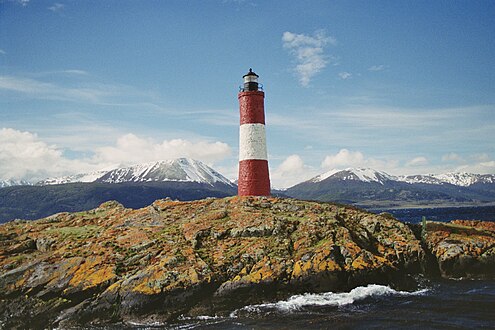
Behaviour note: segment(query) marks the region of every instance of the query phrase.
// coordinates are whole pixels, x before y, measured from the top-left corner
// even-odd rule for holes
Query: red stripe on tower
[[[239,163],[238,192],[239,196],[270,196],[270,184],[267,155],[264,110],[264,93],[260,88],[258,81],[259,76],[250,69],[248,74],[243,76],[244,83],[238,95],[240,110],[240,130]]]

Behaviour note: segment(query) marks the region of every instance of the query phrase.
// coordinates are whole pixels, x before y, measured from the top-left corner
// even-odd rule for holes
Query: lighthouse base
[[[243,160],[239,162],[238,192],[238,196],[270,196],[270,185],[268,165],[267,160]]]

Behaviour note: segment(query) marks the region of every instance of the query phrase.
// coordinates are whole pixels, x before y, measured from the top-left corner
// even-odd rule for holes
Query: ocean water
[[[490,206],[466,207],[453,207],[431,208],[416,208],[394,209],[370,209],[369,211],[375,213],[386,212],[391,214],[399,220],[406,222],[415,223],[421,222],[423,216],[425,216],[427,220],[445,222],[453,220],[472,220],[495,221],[495,205]]]

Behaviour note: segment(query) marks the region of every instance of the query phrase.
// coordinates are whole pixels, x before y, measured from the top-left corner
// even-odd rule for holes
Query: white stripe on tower
[[[239,161],[246,160],[267,160],[266,140],[265,125],[258,123],[252,124],[244,124],[240,126],[240,138]]]

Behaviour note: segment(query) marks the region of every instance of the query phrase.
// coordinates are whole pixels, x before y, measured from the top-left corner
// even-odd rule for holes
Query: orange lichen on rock
[[[480,221],[466,221],[457,220],[450,223],[440,223],[426,222],[425,243],[438,261],[440,273],[445,276],[468,277],[472,274],[482,273],[489,273],[495,258],[495,232],[493,223],[484,223]]]
[[[451,223],[464,226],[471,227],[479,229],[491,231],[495,232],[495,222],[493,221],[489,221],[469,220],[452,220]]]
[[[169,284],[165,281],[166,277],[166,271],[160,267],[152,267],[148,268],[146,272],[147,276],[140,278],[132,289],[132,291],[148,295],[157,294],[161,293],[165,285]]]
[[[111,265],[105,264],[100,256],[92,257],[86,259],[84,263],[82,263],[74,273],[69,283],[70,286],[79,287],[83,290],[97,286],[103,283],[108,282],[116,277],[116,275],[114,272],[114,267]]]
[[[279,277],[283,270],[281,264],[277,262],[272,262],[269,257],[265,256],[265,257],[254,265],[251,269],[249,273],[241,277],[241,281],[244,281],[254,283],[259,283],[263,281],[267,282],[272,281]]]

